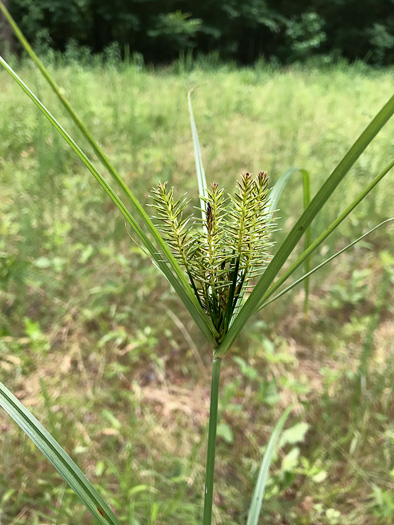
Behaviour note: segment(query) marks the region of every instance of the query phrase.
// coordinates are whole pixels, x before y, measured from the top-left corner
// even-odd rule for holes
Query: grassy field
[[[5,72],[0,72],[0,378],[50,431],[107,498],[125,525],[150,524],[196,525],[201,522],[209,393],[209,350],[170,288],[133,240],[120,216],[90,175]],[[244,524],[265,444],[277,419],[290,402],[296,405],[274,462],[266,495],[264,525],[381,525],[394,522],[393,323],[392,287],[394,282],[393,229],[387,224],[312,278],[309,318],[303,317],[303,290],[298,288],[254,318],[223,365],[215,495],[215,524]],[[179,196],[188,191],[197,206],[194,158],[187,108],[187,90],[196,86],[193,101],[207,178],[233,191],[239,172],[267,170],[273,182],[287,169],[296,165],[311,172],[312,194],[392,93],[392,71],[373,71],[360,66],[279,70],[264,68],[237,70],[226,68],[150,72],[131,65],[86,68],[71,64],[52,68],[54,76],[139,199],[148,204],[151,187],[168,179]],[[0,415],[0,525],[68,525],[93,523],[85,509],[48,463],[3,411]],[[393,124],[389,123],[360,159],[312,226],[314,239],[388,161],[393,152]],[[390,173],[313,259],[315,264],[392,214],[392,177]],[[280,202],[278,241],[287,233],[302,206],[302,181],[293,177]],[[25,64],[19,73],[72,134],[79,135],[39,75]]]

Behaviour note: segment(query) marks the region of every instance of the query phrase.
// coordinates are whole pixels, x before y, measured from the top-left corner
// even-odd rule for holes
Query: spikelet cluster
[[[252,278],[263,272],[269,259],[270,235],[268,204],[268,175],[261,171],[256,178],[248,173],[242,174],[234,196],[228,195],[214,183],[201,199],[205,204],[203,212],[204,219],[193,219],[183,214],[189,201],[184,197],[175,201],[172,188],[168,190],[166,184],[160,184],[153,192],[154,206],[157,210],[158,224],[175,257],[184,268],[194,291],[202,307],[211,318],[219,336],[219,341],[228,330],[232,319],[239,306]]]

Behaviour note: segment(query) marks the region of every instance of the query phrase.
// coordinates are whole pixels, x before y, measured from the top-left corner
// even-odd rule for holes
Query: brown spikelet
[[[210,203],[208,201],[206,209],[206,223],[208,232],[210,233],[212,232],[213,220],[212,208]]]

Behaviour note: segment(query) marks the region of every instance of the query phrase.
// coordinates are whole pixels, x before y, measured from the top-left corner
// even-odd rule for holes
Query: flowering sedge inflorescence
[[[168,190],[165,182],[153,190],[154,207],[158,210],[159,227],[178,262],[184,267],[194,291],[201,305],[210,317],[219,335],[218,344],[228,329],[232,319],[239,306],[252,278],[264,270],[269,259],[267,250],[271,244],[269,240],[268,177],[265,172],[260,172],[256,178],[247,173],[242,174],[234,196],[228,195],[214,183],[201,199],[205,204],[203,219],[192,221],[192,216],[184,217],[185,208],[189,202],[185,197],[175,200],[172,188]]]

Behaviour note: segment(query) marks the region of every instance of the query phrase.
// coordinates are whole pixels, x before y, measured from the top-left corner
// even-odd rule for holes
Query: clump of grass
[[[186,271],[189,281],[200,304],[212,321],[217,332],[216,341],[218,346],[228,330],[232,318],[252,278],[262,274],[269,261],[270,233],[271,214],[269,210],[268,193],[268,175],[261,171],[256,178],[245,171],[238,182],[235,194],[225,196],[224,189],[220,189],[217,183],[213,183],[210,190],[205,191],[207,196],[199,196],[205,206],[202,219],[195,219],[191,216],[184,216],[185,209],[189,201],[184,197],[175,200],[173,188],[167,190],[167,183],[161,183],[153,191],[154,206],[158,212],[157,218],[161,230],[175,257]]]

